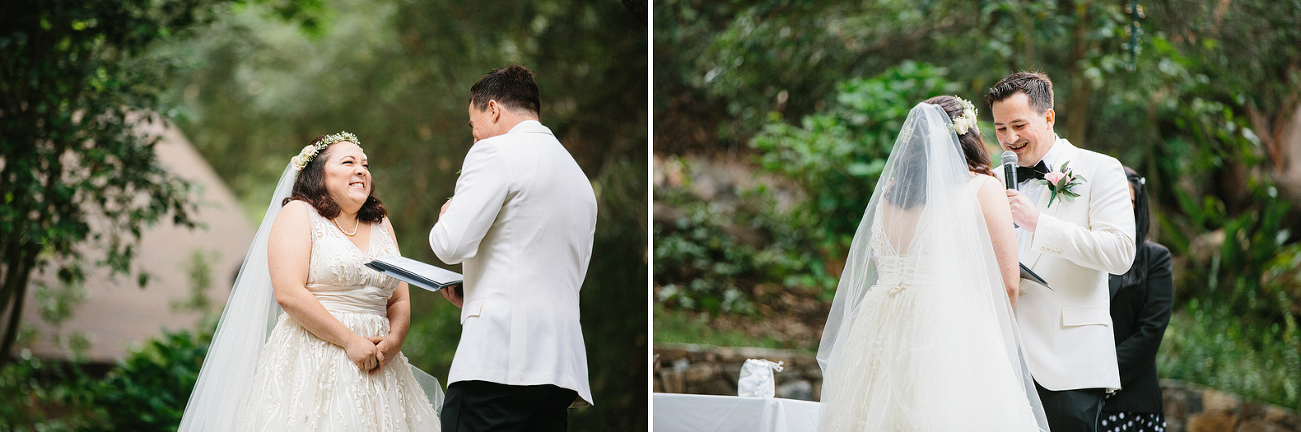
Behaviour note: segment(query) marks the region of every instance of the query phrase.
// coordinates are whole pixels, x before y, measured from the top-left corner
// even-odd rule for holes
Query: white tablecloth
[[[768,399],[725,396],[653,393],[653,414],[654,432],[816,432],[819,416],[819,404],[815,402],[777,398]]]

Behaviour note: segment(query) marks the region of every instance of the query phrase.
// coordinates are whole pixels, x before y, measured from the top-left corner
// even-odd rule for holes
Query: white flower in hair
[[[972,103],[959,97],[953,96],[963,108],[962,114],[956,118],[952,119],[953,123],[949,127],[952,132],[960,135],[969,131],[978,133],[977,116],[977,111]]]
[[[301,150],[300,154],[292,158],[291,162],[296,172],[303,169],[324,149],[330,145],[338,142],[345,141],[351,142],[360,146],[360,143],[356,136],[350,133],[344,131],[339,133],[325,136],[321,141],[315,144],[310,144],[306,146]]]

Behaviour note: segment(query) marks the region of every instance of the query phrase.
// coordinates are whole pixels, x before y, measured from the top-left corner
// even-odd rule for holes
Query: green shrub
[[[19,356],[0,369],[0,430],[27,431],[73,431],[84,430],[93,424],[94,417],[95,380],[86,374],[79,364],[60,361],[44,360],[33,356],[30,351],[23,349]]]
[[[8,425],[15,430],[66,431],[175,431],[195,382],[207,347],[192,332],[182,331],[175,333],[165,333],[134,352],[102,378],[92,377],[90,364],[75,362],[44,360],[33,356],[26,350],[14,361],[0,370],[0,425]]]
[[[1301,398],[1297,395],[1301,387],[1301,335],[1295,320],[1287,319],[1283,323],[1261,324],[1244,318],[1225,307],[1205,307],[1196,300],[1192,300],[1183,311],[1176,312],[1172,317],[1158,356],[1158,369],[1161,377],[1187,380],[1228,392],[1294,409],[1301,410]]]
[[[175,333],[165,332],[160,338],[149,341],[143,348],[132,353],[119,368],[115,369],[97,385],[95,400],[101,423],[90,430],[113,431],[171,431],[178,426],[208,348],[207,344],[201,345],[194,334],[182,331]]]
[[[654,190],[656,201],[665,203],[681,212],[681,216],[671,223],[655,223],[654,228],[654,282],[660,289],[657,301],[684,309],[723,313],[751,314],[757,311],[756,304],[765,300],[756,296],[756,287],[763,285],[779,286],[784,289],[823,288],[835,282],[812,256],[811,242],[807,235],[794,227],[778,209],[770,193],[763,187],[741,193],[730,209],[717,202],[707,202],[679,187],[659,187]],[[752,238],[743,241],[735,236],[735,231],[747,231]]]
[[[877,76],[851,79],[837,84],[836,102],[825,112],[804,117],[798,126],[789,124],[774,112],[762,131],[749,144],[761,153],[758,159],[763,170],[794,180],[807,192],[809,199],[798,209],[796,222],[803,228],[815,230],[830,256],[843,256],[859,223],[903,123],[912,107],[930,97],[953,93],[958,88],[946,80],[947,70],[927,64],[907,61]]]

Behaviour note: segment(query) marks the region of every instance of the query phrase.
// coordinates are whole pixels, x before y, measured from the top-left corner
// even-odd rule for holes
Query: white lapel
[[[1054,147],[1058,147],[1056,156],[1053,162],[1052,172],[1057,172],[1061,170],[1062,164],[1069,162],[1073,165],[1077,149],[1064,138],[1060,138],[1054,143]],[[1041,214],[1056,217],[1065,202],[1060,196],[1049,205],[1049,201],[1051,196],[1050,188],[1044,187],[1041,192],[1036,205]],[[1042,256],[1041,253],[1032,250],[1032,256],[1030,257],[1028,267],[1033,270],[1038,261]]]

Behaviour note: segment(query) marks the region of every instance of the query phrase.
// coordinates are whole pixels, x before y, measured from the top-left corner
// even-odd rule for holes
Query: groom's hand
[[[1006,194],[1008,199],[1013,220],[1019,227],[1031,232],[1036,230],[1040,213],[1036,206],[1022,193],[1014,189],[1007,189]]]
[[[439,291],[443,296],[446,299],[457,307],[462,309],[463,303],[463,299],[462,295],[455,290],[455,286],[441,289]]]

